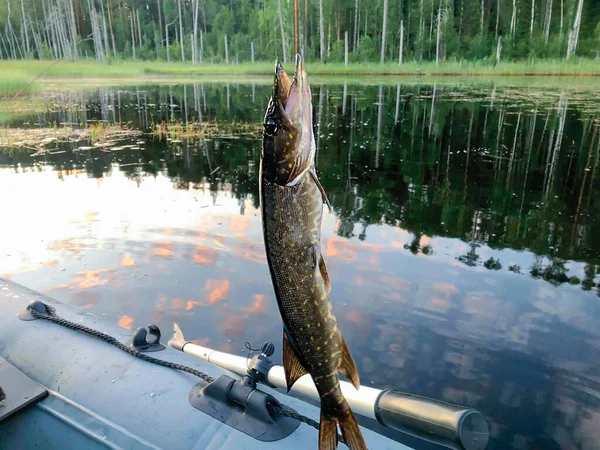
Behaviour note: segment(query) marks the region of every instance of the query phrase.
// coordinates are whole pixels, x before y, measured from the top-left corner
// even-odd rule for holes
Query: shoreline
[[[178,82],[213,77],[212,82],[227,79],[234,81],[243,80],[248,82],[251,77],[267,80],[272,76],[273,64],[269,62],[247,63],[227,65],[223,64],[194,65],[190,63],[145,61],[119,61],[103,64],[92,61],[70,62],[66,61],[12,60],[1,60],[0,65],[0,96],[8,97],[22,91],[23,94],[35,91],[52,84],[72,84],[76,86],[87,83],[115,84],[132,83],[146,84],[171,80]],[[309,75],[318,79],[329,78],[352,80],[361,83],[376,77],[388,82],[394,78],[441,79],[460,78],[464,80],[504,79],[513,81],[521,78],[531,80],[535,78],[553,80],[570,78],[595,82],[600,78],[600,60],[577,59],[570,62],[546,60],[534,62],[506,62],[497,66],[487,65],[480,62],[444,62],[438,66],[429,62],[420,64],[408,62],[400,66],[395,62],[383,64],[364,64],[352,63],[347,66],[342,63],[307,63]]]

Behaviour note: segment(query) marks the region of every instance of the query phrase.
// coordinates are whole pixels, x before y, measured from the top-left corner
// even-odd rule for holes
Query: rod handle
[[[480,412],[474,409],[457,406],[414,395],[391,390],[384,390],[380,395],[375,404],[375,415],[379,423],[385,426],[400,430],[408,429],[417,431],[436,438],[442,438],[458,444],[465,450],[484,450],[489,440],[489,428],[486,420]]]

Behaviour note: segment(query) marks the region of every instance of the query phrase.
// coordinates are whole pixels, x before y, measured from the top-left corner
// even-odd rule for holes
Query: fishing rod
[[[357,391],[351,383],[340,381],[341,389],[353,412],[376,421],[385,427],[389,427],[450,448],[468,450],[482,450],[486,448],[489,438],[489,428],[486,420],[480,412],[474,409],[453,405],[428,398],[392,390],[383,390],[361,385]],[[243,377],[250,373],[256,376],[264,384],[273,388],[287,389],[284,367],[273,363],[269,358],[274,352],[274,345],[268,342],[261,347],[261,353],[250,359],[215,350],[186,341],[182,332],[178,325],[174,323],[174,336],[169,342],[170,347],[223,368]],[[313,381],[309,375],[305,375],[296,381],[290,392],[319,401],[319,396]]]
[[[294,0],[294,35],[295,55],[299,55],[299,34],[298,13],[298,0]]]

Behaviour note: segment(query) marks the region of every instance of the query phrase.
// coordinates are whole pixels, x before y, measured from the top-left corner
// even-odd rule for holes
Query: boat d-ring
[[[149,324],[147,329],[143,327],[138,328],[134,333],[132,340],[129,344],[130,347],[142,353],[160,351],[165,349],[164,345],[160,344],[161,333],[159,327],[153,324]]]
[[[41,301],[37,300],[31,302],[23,309],[16,315],[20,320],[27,321],[31,321],[39,319],[30,312],[33,310],[37,313],[43,315],[52,315],[55,309]]]

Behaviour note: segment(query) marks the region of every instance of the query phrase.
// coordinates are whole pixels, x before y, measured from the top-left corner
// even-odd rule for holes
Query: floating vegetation
[[[85,127],[79,128],[68,126],[45,128],[0,128],[0,148],[19,149],[28,149],[34,151],[38,154],[48,153],[57,150],[56,145],[63,143],[86,144],[73,148],[80,151],[98,149],[110,151],[114,148],[120,150],[124,148],[117,146],[119,140],[135,138],[141,135],[141,131],[117,124],[110,125],[100,122],[94,122]]]
[[[521,268],[519,265],[513,264],[515,265],[509,265],[508,268],[509,271],[519,274],[521,273]]]
[[[15,99],[11,98],[0,98],[0,111],[7,113],[33,112],[44,111],[47,109],[47,105],[43,98],[39,97],[19,97]]]
[[[130,139],[143,133],[139,130],[135,130],[126,125],[124,126],[117,124],[107,124],[103,122],[96,122],[88,125],[86,129],[89,133],[91,142],[96,146],[99,144],[105,144],[116,139],[128,138]]]
[[[172,143],[180,143],[184,140],[203,139],[219,138],[224,139],[236,139],[240,137],[260,138],[262,131],[262,124],[241,122],[221,123],[214,121],[210,121],[202,122],[198,121],[188,122],[166,122],[164,121],[157,124],[153,127],[153,135],[160,140],[166,140]]]
[[[491,258],[489,259],[483,263],[484,267],[490,270],[499,270],[502,268],[502,264],[500,263],[499,259],[494,259],[493,257],[489,257]]]

